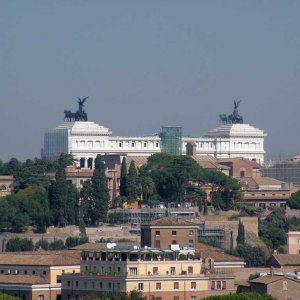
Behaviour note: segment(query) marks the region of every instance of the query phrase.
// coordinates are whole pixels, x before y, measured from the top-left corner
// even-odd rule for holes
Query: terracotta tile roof
[[[132,161],[134,161],[136,167],[138,168],[142,166],[143,165],[147,164],[147,160],[149,156],[127,156],[126,159],[127,167],[128,169],[131,162]]]
[[[273,258],[280,264],[278,265],[285,266],[300,266],[300,255],[296,254],[273,254],[269,260],[270,260]]]
[[[275,275],[273,276],[267,276],[259,277],[250,281],[250,283],[256,283],[268,285],[268,284],[281,280],[292,280],[298,282],[300,286],[300,281],[293,278],[288,277],[281,275]]]
[[[243,187],[254,188],[258,188],[261,186],[268,186],[279,185],[281,186],[284,182],[281,181],[273,178],[267,177],[254,177],[256,178],[250,177],[243,177],[245,178],[241,178],[239,181]]]
[[[28,252],[10,252],[0,253],[0,265],[21,265],[44,266],[59,266],[76,265],[80,265],[80,251],[71,251],[65,250],[67,251],[53,252],[48,251]]]
[[[143,227],[143,225],[158,226],[198,226],[198,224],[192,222],[185,219],[186,218],[170,217],[164,217],[162,218],[150,221],[151,222],[142,224]]]
[[[259,169],[261,167],[260,164],[253,160],[250,160],[246,158],[242,157],[236,157],[234,158],[221,158],[217,159],[218,162],[222,164],[223,163],[233,163],[241,160],[245,162],[254,168]]]
[[[206,258],[212,258],[217,262],[233,261],[237,262],[236,261],[244,262],[244,260],[242,258],[224,253],[224,250],[221,249],[216,247],[210,246],[206,244],[202,243],[198,243],[195,249],[198,253],[199,251],[201,255],[201,257]]]
[[[0,284],[24,284],[28,285],[43,284],[49,284],[50,282],[50,281],[40,276],[34,275],[0,275]]]

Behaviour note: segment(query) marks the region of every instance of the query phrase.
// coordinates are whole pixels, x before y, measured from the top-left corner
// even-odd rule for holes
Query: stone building
[[[2,176],[1,174],[0,179],[0,197],[4,197],[5,196],[10,195],[13,189],[13,186],[14,180],[13,176]]]
[[[55,300],[59,298],[61,293],[61,284],[58,276],[64,273],[69,273],[73,274],[80,271],[80,252],[76,251],[65,251],[55,252],[39,251],[41,252],[4,253],[0,253],[0,290],[5,293],[18,297],[23,300]]]
[[[288,234],[288,238],[287,242],[288,248],[288,254],[300,254],[300,231],[289,231]]]
[[[114,248],[105,250],[83,251],[81,262],[81,274],[75,275],[65,275],[61,276],[62,288],[62,300],[73,298],[77,299],[81,296],[86,295],[95,295],[100,296],[104,293],[117,292],[129,292],[135,290],[141,291],[147,299],[168,300],[201,299],[211,294],[222,294],[234,291],[234,276],[231,274],[202,274],[201,269],[202,264],[200,256],[191,251],[178,253],[171,250],[133,248],[129,249]]]
[[[199,225],[195,223],[189,221],[183,218],[169,217],[164,217],[147,223],[141,224],[141,246],[143,247],[147,246],[157,248],[162,248],[166,249],[171,248],[172,245],[177,245],[181,248],[185,247],[189,247],[194,248],[198,241],[198,233]]]
[[[73,154],[80,163],[81,167],[86,167],[93,168],[95,157],[99,154],[113,154],[139,156],[149,156],[153,154],[161,152],[161,140],[159,134],[153,135],[134,137],[123,137],[113,136],[111,130],[94,122],[76,121],[74,122],[66,122],[46,132],[44,138],[44,145],[41,154],[43,158],[52,159],[57,159],[61,153]],[[224,124],[200,137],[182,137],[182,154],[186,154],[187,145],[192,143],[194,155],[209,155],[218,158],[225,158],[242,157],[262,163],[264,162],[264,139],[266,135],[263,131],[248,124]]]

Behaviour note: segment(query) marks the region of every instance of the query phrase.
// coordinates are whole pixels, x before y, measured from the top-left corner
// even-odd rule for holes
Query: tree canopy
[[[248,293],[238,293],[234,294],[230,293],[230,294],[223,295],[219,295],[211,296],[205,298],[202,300],[276,300],[276,298],[275,298],[270,295],[266,294]]]

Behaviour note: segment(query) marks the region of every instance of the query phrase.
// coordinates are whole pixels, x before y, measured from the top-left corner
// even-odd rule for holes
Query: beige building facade
[[[288,234],[288,254],[296,254],[300,255],[300,231],[289,231]]]

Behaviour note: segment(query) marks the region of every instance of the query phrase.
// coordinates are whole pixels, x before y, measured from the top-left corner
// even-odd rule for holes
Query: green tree
[[[36,242],[35,247],[36,250],[42,249],[45,250],[49,250],[49,242],[46,240],[42,238],[41,240],[40,238],[40,240]]]
[[[270,295],[266,294],[248,293],[239,293],[235,294],[229,293],[231,294],[210,296],[203,298],[203,300],[276,300],[276,298],[275,298]]]
[[[65,244],[66,248],[72,248],[78,245],[84,244],[88,242],[89,241],[87,236],[79,237],[71,237],[71,236],[67,238]]]
[[[95,202],[93,198],[92,197],[92,185],[90,180],[86,180],[83,184],[82,188],[80,192],[80,221],[81,219],[83,223],[89,226],[94,224],[94,220],[92,217],[94,212],[93,213],[95,206]]]
[[[30,222],[29,217],[26,213],[21,211],[17,204],[13,201],[10,201],[10,197],[6,197],[3,199],[1,199],[0,204],[0,230],[3,231],[8,231],[16,233],[24,232],[29,225]]]
[[[49,245],[49,250],[61,250],[65,249],[65,246],[63,241],[59,239],[54,239]]]
[[[18,238],[13,238],[8,241],[6,245],[6,251],[9,252],[18,252],[29,251],[33,251],[34,249],[34,245],[31,239],[26,239],[28,238],[21,239],[17,237]]]
[[[244,226],[241,221],[239,221],[238,230],[238,235],[236,240],[238,245],[244,245],[245,243],[245,231]]]
[[[92,186],[92,198],[95,204],[95,206],[93,210],[92,221],[98,225],[99,225],[99,221],[105,221],[107,217],[108,208],[109,200],[109,194],[107,185],[107,181],[105,173],[105,166],[101,155],[97,155],[95,162],[95,167],[93,175],[91,180]]]
[[[126,159],[127,158],[123,157],[122,162],[120,176],[120,196],[127,196],[127,190],[126,186],[127,178],[127,168]]]
[[[5,293],[0,292],[0,299],[3,300],[20,300],[20,298],[5,294]]]
[[[132,160],[130,164],[127,176],[126,183],[126,193],[129,200],[136,200],[139,194],[139,190],[137,177],[137,173],[134,161]]]
[[[50,188],[50,204],[51,218],[52,224],[56,226],[63,227],[69,224],[76,224],[78,217],[78,207],[79,195],[77,190],[75,186],[67,182],[65,168],[68,161],[62,153],[58,161],[55,178],[55,182],[53,182]]]
[[[296,192],[291,195],[287,203],[290,208],[293,209],[300,209],[300,190]]]
[[[15,202],[21,211],[29,216],[30,222],[31,225],[35,226],[36,232],[41,233],[45,233],[48,223],[49,225],[49,220],[50,214],[49,207],[48,194],[46,190],[41,186],[31,186],[23,190],[21,190],[17,193],[10,196],[9,198],[11,202]]]
[[[246,244],[244,245],[239,243],[236,249],[236,255],[240,256],[240,257],[244,258],[247,265],[247,267],[258,267],[265,266],[266,262],[266,256],[265,254],[259,246],[252,247]]]

